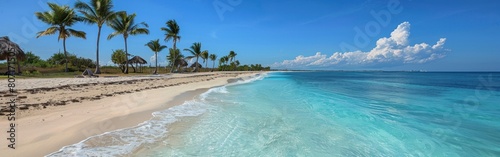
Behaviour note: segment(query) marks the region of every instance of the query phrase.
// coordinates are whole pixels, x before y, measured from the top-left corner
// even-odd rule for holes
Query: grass
[[[81,75],[84,69],[83,68],[76,71],[70,72],[64,72],[64,66],[60,66],[58,67],[45,68],[33,67],[26,67],[22,68],[23,74],[14,76],[16,79],[31,78],[73,78],[77,75]],[[129,67],[129,74],[123,74],[118,67],[105,67],[107,66],[101,68],[101,74],[97,74],[102,77],[107,76],[131,76],[148,75],[152,74],[155,69],[154,67],[142,67],[142,69],[137,68],[135,73],[133,72],[133,68]],[[158,67],[158,74],[170,74],[170,69],[166,69],[165,67]],[[0,65],[0,73],[4,74],[3,73],[7,71],[6,65]],[[0,80],[8,79],[8,76],[6,75],[0,75]],[[212,70],[210,69],[202,68],[200,72],[206,72]],[[88,68],[94,71],[94,68]],[[187,69],[188,72],[192,69]]]

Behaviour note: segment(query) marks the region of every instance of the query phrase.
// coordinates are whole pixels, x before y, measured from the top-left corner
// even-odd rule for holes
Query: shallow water
[[[288,73],[273,73],[248,81],[211,89],[195,99],[164,111],[155,112],[153,119],[133,128],[125,129],[90,138],[78,144],[66,147],[52,156],[63,156],[72,154],[78,156],[103,154],[111,156],[131,155],[136,156],[500,156],[500,83],[500,73],[419,73],[397,72],[292,72]],[[119,143],[114,146],[109,143]]]

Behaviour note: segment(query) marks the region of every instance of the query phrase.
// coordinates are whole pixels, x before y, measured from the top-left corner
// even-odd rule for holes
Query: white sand
[[[152,117],[151,113],[158,110],[165,109],[172,106],[175,98],[183,93],[198,89],[209,88],[226,84],[228,79],[244,77],[255,75],[255,73],[227,73],[221,74],[206,73],[204,74],[179,74],[171,76],[164,76],[162,79],[137,82],[133,84],[109,85],[98,84],[90,90],[95,94],[102,89],[111,90],[132,90],[147,85],[150,81],[161,85],[155,89],[143,89],[137,92],[119,94],[95,100],[89,100],[85,99],[80,102],[72,103],[60,106],[48,106],[45,109],[32,107],[29,110],[19,111],[19,116],[16,120],[16,149],[13,150],[7,147],[8,142],[5,138],[9,135],[4,131],[2,131],[3,137],[0,143],[0,148],[1,156],[31,157],[36,156],[43,156],[56,151],[64,146],[76,143],[94,135],[123,128],[135,126],[140,123],[147,120]],[[105,81],[126,81],[136,79],[144,79],[140,78],[119,77],[121,78],[105,78],[91,79],[87,78],[51,79],[32,79],[20,80],[16,89],[27,89],[43,87],[50,88],[61,85],[89,83],[101,83]],[[44,97],[55,97],[62,95],[66,97],[79,97],[80,92],[72,93],[70,92],[81,87],[75,87],[70,89],[60,89],[56,91],[36,93],[28,96],[24,103],[32,103],[27,99],[42,95]],[[10,123],[5,117],[0,120],[0,127],[5,131]],[[192,75],[206,75],[210,76],[192,77]],[[179,84],[174,86],[166,86],[170,84]],[[187,96],[187,99],[193,98],[193,96]],[[23,84],[25,81],[30,83]],[[83,88],[91,88],[87,86]]]

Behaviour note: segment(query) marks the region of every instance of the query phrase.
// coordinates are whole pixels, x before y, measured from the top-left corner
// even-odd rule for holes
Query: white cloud
[[[390,37],[380,38],[376,43],[376,47],[368,52],[357,51],[351,52],[336,52],[329,56],[318,51],[314,56],[305,56],[301,55],[292,60],[287,60],[278,63],[274,63],[271,67],[276,68],[303,68],[306,66],[311,68],[318,67],[331,67],[337,65],[347,65],[368,66],[372,66],[382,64],[394,64],[417,63],[423,63],[445,57],[447,50],[443,48],[446,38],[441,38],[436,44],[432,45],[425,43],[416,44],[410,47],[408,39],[410,34],[410,23],[406,22],[403,22],[392,32]]]
[[[153,54],[150,58],[150,63],[155,63],[156,59],[155,55]]]

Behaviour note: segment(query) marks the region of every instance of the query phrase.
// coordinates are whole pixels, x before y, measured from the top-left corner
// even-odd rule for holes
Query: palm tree
[[[195,65],[199,65],[198,60],[201,55],[202,51],[201,53],[201,43],[197,42],[196,42],[189,48],[191,49],[184,49],[184,51],[189,51],[193,56],[188,57],[188,58],[192,58],[196,57]],[[198,67],[195,66],[195,70],[193,71],[198,71]]]
[[[209,57],[210,60],[213,61],[213,65],[212,70],[213,71],[215,64],[216,58],[217,60],[217,55],[213,54],[210,54]]]
[[[98,28],[96,55],[96,68],[94,73],[98,74],[102,73],[100,72],[99,57],[99,46],[101,31],[101,29],[104,23],[109,22],[114,18],[116,17],[116,13],[112,10],[113,7],[112,0],[91,0],[90,5],[86,3],[80,1],[76,2],[75,6],[79,11],[79,12],[83,14],[83,20],[85,23],[92,24],[97,24]]]
[[[209,53],[208,50],[204,50],[201,55],[201,59],[202,58],[204,63],[206,63],[205,69],[206,67],[207,69]]]
[[[229,55],[228,56],[230,60],[230,63],[233,68],[232,70],[234,70],[234,67],[233,64],[234,66],[233,61],[234,61],[237,54],[238,53],[233,52],[235,51],[230,51]]]
[[[168,47],[164,45],[162,45],[159,43],[159,39],[155,40],[152,40],[145,45],[148,46],[154,53],[155,51],[155,63],[156,61],[155,66],[156,66],[155,69],[154,74],[157,74],[158,70],[158,60],[157,62],[158,57],[157,56],[158,52],[162,51],[164,49]]]
[[[237,54],[233,51],[230,51],[229,55],[228,56],[231,62],[233,62],[233,60]]]
[[[184,61],[184,55],[181,54],[179,49],[175,49],[171,48],[169,50],[169,55],[167,56],[167,60],[169,61],[172,66],[171,72],[173,71],[174,67],[178,67],[181,63],[182,62]]]
[[[240,65],[240,62],[237,60],[236,61],[235,59],[234,64],[236,68]]]
[[[220,67],[223,72],[224,70],[224,65],[223,64],[225,60],[222,56],[220,59],[219,57],[219,69]]]
[[[227,61],[228,63],[229,57],[228,56],[224,56],[220,58],[220,63],[222,63],[223,64],[222,69],[224,72],[226,65]]]
[[[165,39],[163,40],[167,41],[172,40],[173,42],[173,48],[174,50],[178,48],[176,48],[176,43],[181,40],[181,36],[179,36],[180,29],[176,21],[174,20],[170,20],[166,22],[167,27],[162,27],[161,30],[165,31]],[[174,58],[177,58],[177,56],[174,56]],[[173,67],[173,63],[171,66]],[[172,72],[172,68],[170,72]]]
[[[136,16],[136,14],[127,15],[127,13],[125,12],[121,12],[117,14],[117,18],[111,20],[109,26],[116,32],[111,33],[108,37],[107,39],[109,40],[114,37],[120,34],[122,34],[124,38],[126,57],[127,55],[126,67],[124,73],[128,74],[128,56],[127,39],[129,35],[148,34],[149,34],[148,25],[144,22],[138,23],[140,24],[135,24],[134,20]],[[140,26],[144,26],[146,28],[141,28]]]
[[[36,12],[35,14],[38,19],[45,23],[52,25],[44,31],[37,32],[37,38],[47,35],[52,35],[59,32],[58,38],[58,42],[61,38],[63,41],[63,46],[65,57],[65,72],[68,72],[68,61],[66,47],[66,38],[73,36],[81,38],[86,39],[86,34],[85,32],[72,29],[70,27],[77,22],[82,21],[82,18],[78,17],[73,9],[69,8],[69,6],[60,6],[54,3],[47,3],[51,9],[50,11],[42,12]]]

